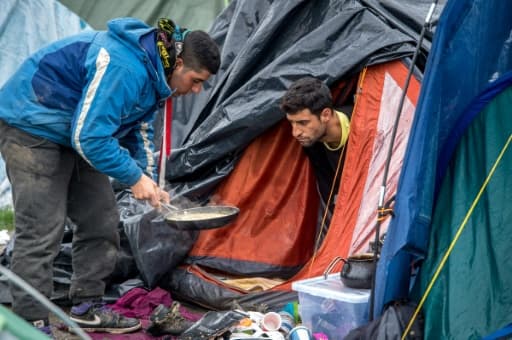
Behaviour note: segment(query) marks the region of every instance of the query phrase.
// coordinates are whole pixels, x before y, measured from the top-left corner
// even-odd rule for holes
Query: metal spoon
[[[160,206],[166,208],[168,212],[172,212],[180,210],[179,209],[179,208],[175,206],[165,202],[160,201]]]

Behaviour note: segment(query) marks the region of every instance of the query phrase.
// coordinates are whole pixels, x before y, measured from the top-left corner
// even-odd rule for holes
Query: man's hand
[[[133,195],[136,199],[143,200],[147,200],[152,206],[157,208],[160,206],[160,202],[163,201],[167,203],[170,201],[169,194],[163,190],[158,187],[157,183],[147,176],[143,174],[141,177],[131,188]]]
[[[160,190],[159,192],[160,198],[160,202],[170,203],[170,197],[169,193],[163,190]]]

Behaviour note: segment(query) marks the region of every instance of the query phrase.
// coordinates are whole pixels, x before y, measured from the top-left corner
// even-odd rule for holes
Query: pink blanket
[[[149,324],[149,317],[151,313],[159,304],[163,304],[169,308],[172,303],[172,299],[170,293],[160,288],[156,288],[151,291],[141,288],[133,288],[127,293],[110,306],[114,310],[123,315],[128,317],[132,317],[140,319],[142,324],[142,329],[138,332],[127,334],[87,333],[95,340],[152,340],[175,339],[171,336],[167,336],[155,337],[145,331]],[[180,313],[186,318],[193,321],[197,321],[202,315],[188,311],[183,307],[181,307]]]

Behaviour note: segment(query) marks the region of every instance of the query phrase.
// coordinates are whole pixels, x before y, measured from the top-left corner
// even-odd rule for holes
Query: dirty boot
[[[170,309],[162,304],[158,305],[150,315],[150,324],[147,330],[152,335],[156,336],[165,335],[163,334],[179,335],[195,323],[194,322],[186,319],[182,316],[179,310],[180,306],[178,302],[174,301],[171,306]]]

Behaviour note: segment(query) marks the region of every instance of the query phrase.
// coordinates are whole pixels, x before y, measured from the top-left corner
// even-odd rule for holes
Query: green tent
[[[486,91],[473,102],[466,117],[475,115],[456,148],[439,191],[432,226],[428,255],[421,271],[421,290],[424,301],[424,311],[426,316],[425,339],[478,339],[511,323],[512,289],[512,204],[512,115],[510,109],[512,105],[512,74]],[[479,106],[478,112],[472,113]]]

